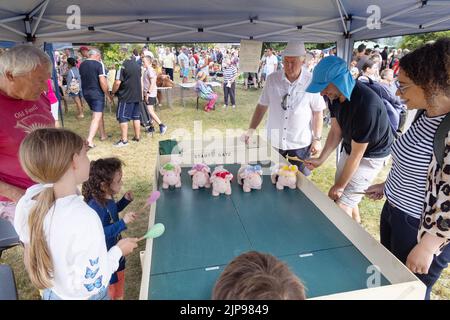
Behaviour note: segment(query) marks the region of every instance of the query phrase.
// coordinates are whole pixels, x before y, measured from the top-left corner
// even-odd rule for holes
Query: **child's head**
[[[89,160],[87,156],[87,146],[84,140],[80,136],[73,132],[65,129],[44,128],[32,131],[22,142],[19,153],[22,167],[27,174],[32,180],[43,184],[54,183],[58,181],[70,171],[75,183],[79,184],[87,180],[89,173]]]
[[[68,64],[71,68],[75,66],[76,66],[77,60],[75,58],[71,57],[70,56],[67,60]]]
[[[62,129],[46,128],[33,130],[23,141],[19,149],[20,161],[23,169],[32,180],[44,184],[65,183],[72,183],[74,187],[88,178],[89,174],[89,160],[86,154],[87,146],[83,139],[78,135],[68,130]],[[36,204],[30,211],[28,222],[30,233],[30,243],[27,257],[29,262],[29,270],[30,279],[37,288],[41,289],[51,287],[53,264],[46,240],[43,226],[45,218],[55,201],[54,187],[47,187],[36,196]]]
[[[304,286],[298,277],[292,273],[287,265],[272,255],[260,253],[255,251],[251,251],[242,254],[232,260],[227,266],[217,281],[213,290],[212,299],[215,300],[301,300],[305,299]]]
[[[120,159],[112,157],[113,158],[105,158],[96,160],[91,162],[89,178],[82,186],[82,194],[87,202],[93,198],[101,204],[106,204],[107,199],[112,197],[116,194],[120,192],[123,183],[122,180],[122,167],[123,163]]]

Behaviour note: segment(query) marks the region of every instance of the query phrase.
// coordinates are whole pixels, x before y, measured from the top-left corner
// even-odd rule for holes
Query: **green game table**
[[[162,189],[162,179],[157,174],[155,184],[161,195],[150,216],[150,224],[163,223],[167,229],[160,238],[147,241],[147,248],[143,255],[143,273],[140,299],[210,299],[213,286],[226,265],[236,256],[246,251],[255,250],[272,254],[288,264],[293,272],[304,282],[308,298],[380,298],[394,297],[419,298],[424,288],[416,277],[406,269],[403,265],[307,180],[303,177],[299,188],[279,190],[272,184],[269,175],[264,175],[262,189],[244,193],[236,180],[239,164],[227,164],[223,166],[234,175],[232,182],[232,194],[213,197],[210,189],[193,190],[191,179],[187,172],[192,164],[182,164],[182,188]],[[371,286],[370,277],[373,271],[373,264],[381,269],[375,288]],[[268,169],[275,161],[259,162]],[[374,262],[381,255],[387,261]],[[328,211],[333,211],[337,218],[329,217]],[[344,222],[343,227],[336,226],[336,221]],[[367,257],[373,250],[375,257]],[[165,161],[162,155],[160,164]]]

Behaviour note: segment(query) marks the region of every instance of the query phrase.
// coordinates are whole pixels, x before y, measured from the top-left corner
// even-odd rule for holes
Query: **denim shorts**
[[[87,97],[84,97],[90,108],[92,112],[103,112],[104,110],[105,104],[105,100],[103,99],[91,99]]]
[[[131,120],[139,120],[140,118],[140,102],[136,102],[128,103],[120,101],[119,102],[117,110],[116,117],[119,123],[126,123]]]
[[[182,68],[180,72],[180,76],[184,77],[188,77],[189,73],[189,68]]]
[[[108,287],[103,286],[98,293],[88,298],[88,300],[110,300],[110,298],[108,294]],[[50,289],[44,289],[43,292],[42,296],[42,300],[63,300],[58,296]]]
[[[81,90],[77,93],[71,93],[71,92],[67,94],[71,97],[74,98],[74,97],[78,97],[82,98],[83,97],[82,94]]]
[[[148,105],[155,106],[157,102],[157,101],[156,97],[148,97],[146,101],[146,105]]]
[[[387,162],[390,156],[382,158],[371,158],[363,157],[360,161],[359,165],[344,190],[342,195],[337,202],[351,208],[356,208],[362,199],[363,195],[358,193],[367,189]],[[335,176],[335,181],[337,181],[342,173],[349,155],[343,149],[340,154]]]

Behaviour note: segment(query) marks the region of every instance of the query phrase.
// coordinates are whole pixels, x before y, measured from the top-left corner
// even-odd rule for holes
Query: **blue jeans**
[[[107,287],[103,287],[98,293],[88,298],[88,300],[110,300],[110,298],[108,294],[108,289]],[[63,300],[58,296],[50,289],[44,289],[43,293],[42,300]]]
[[[306,146],[308,147],[300,148],[301,149],[284,150],[278,149],[278,152],[284,157],[286,157],[286,155],[292,156],[292,157],[296,156],[301,159],[305,159],[309,158],[311,154],[310,151],[310,146]],[[289,160],[290,163],[297,166],[302,173],[306,176],[309,176],[311,173],[311,171],[305,167],[304,163],[299,161]]]
[[[380,224],[380,238],[382,245],[398,258],[402,263],[406,264],[407,257],[411,251],[417,244],[417,237],[420,224],[420,220],[408,215],[401,210],[393,206],[386,201],[382,210]],[[429,300],[432,287],[439,278],[443,270],[447,267],[450,260],[450,245],[446,245],[439,256],[434,256],[432,263],[427,274],[415,274],[427,287],[425,299]]]

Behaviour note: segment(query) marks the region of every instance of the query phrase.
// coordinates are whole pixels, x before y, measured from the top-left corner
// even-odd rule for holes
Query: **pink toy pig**
[[[174,186],[177,188],[181,187],[181,179],[180,175],[181,171],[181,167],[177,164],[174,164],[170,162],[169,162],[164,165],[164,166],[160,168],[160,174],[163,175],[163,182],[162,186],[164,190],[165,189],[169,188],[169,186]]]
[[[243,191],[245,192],[249,192],[252,190],[250,189],[255,189],[260,190],[262,186],[262,169],[260,165],[250,166],[252,165],[246,165],[248,166],[243,166],[239,169],[238,174],[238,183],[243,185]]]
[[[276,185],[277,189],[282,190],[283,190],[285,186],[289,187],[290,189],[294,189],[296,188],[298,167],[295,165],[282,165],[276,170],[274,172],[271,176],[272,183]]]
[[[192,189],[199,189],[199,187],[211,188],[209,187],[211,186],[210,179],[210,168],[205,164],[200,164],[195,164],[192,169],[187,173],[191,176],[192,176]]]
[[[232,174],[223,168],[223,166],[217,166],[214,170],[210,179],[210,181],[212,185],[212,194],[213,196],[217,196],[222,193],[224,193],[227,195],[231,195],[231,185],[230,181],[232,180],[233,176]]]

